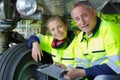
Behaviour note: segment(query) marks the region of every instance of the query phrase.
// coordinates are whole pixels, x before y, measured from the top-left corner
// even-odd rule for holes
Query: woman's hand
[[[66,68],[67,67],[63,64],[56,62],[54,62],[55,65],[59,67],[60,67],[65,70]]]
[[[41,57],[43,56],[42,50],[41,50],[38,42],[33,42],[32,45],[33,46],[32,49],[32,56],[35,61],[41,61]]]

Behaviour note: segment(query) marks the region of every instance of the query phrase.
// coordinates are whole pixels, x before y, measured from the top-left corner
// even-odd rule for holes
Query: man
[[[71,14],[72,18],[74,19],[78,26],[82,31],[78,36],[78,38],[74,48],[75,50],[76,60],[75,58],[77,68],[68,69],[68,71],[65,75],[65,78],[68,80],[74,80],[78,78],[79,77],[86,77],[90,80],[91,80],[95,79],[93,78],[99,75],[113,75],[120,74],[120,31],[120,27],[114,23],[112,22],[108,22],[97,17],[96,11],[95,10],[91,4],[87,1],[80,1],[74,5],[72,9]]]

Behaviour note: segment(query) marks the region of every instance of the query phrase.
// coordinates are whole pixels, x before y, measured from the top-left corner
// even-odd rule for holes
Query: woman
[[[61,63],[64,64],[64,65],[69,67],[73,67],[74,63],[74,56],[73,49],[73,45],[75,41],[77,36],[74,36],[76,35],[72,32],[74,31],[70,31],[69,32],[68,27],[65,21],[62,17],[58,16],[55,15],[55,16],[50,17],[47,22],[47,26],[49,30],[52,35],[53,36],[47,35],[41,35],[41,33],[38,37],[34,36],[30,36],[30,38],[28,40],[28,46],[32,48],[32,56],[35,61],[41,60],[41,56],[43,56],[42,51],[41,53],[41,48],[44,52],[45,51],[51,54],[52,56],[52,58],[54,62],[59,62],[55,64]]]

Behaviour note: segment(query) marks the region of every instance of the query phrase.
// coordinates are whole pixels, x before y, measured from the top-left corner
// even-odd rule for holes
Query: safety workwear
[[[106,20],[100,20],[102,21],[98,23],[93,32],[94,33],[88,36],[86,33],[82,32],[78,35],[78,37],[77,41],[75,45],[75,54],[76,56],[75,61],[75,65],[83,67],[83,68],[87,68],[91,67],[95,65],[107,64],[112,70],[119,74],[120,74],[120,26],[119,26],[112,22],[104,21]]]
[[[40,45],[41,49],[51,54],[54,62],[57,62],[62,63],[67,66],[69,67],[73,67],[74,63],[74,59],[73,44],[74,44],[77,37],[78,36],[74,36],[72,39],[70,38],[72,37],[68,38],[72,40],[70,40],[69,45],[65,48],[61,48],[55,49],[57,48],[52,48],[52,46],[51,45],[54,38],[51,36],[46,35],[42,35],[42,39],[40,36],[37,37],[41,38],[40,43]]]

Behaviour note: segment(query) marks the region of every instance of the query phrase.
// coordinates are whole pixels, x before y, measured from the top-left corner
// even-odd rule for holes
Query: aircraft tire
[[[27,47],[28,46],[24,43],[19,43],[21,44],[18,44],[10,48],[9,48],[1,55],[0,60],[0,80],[45,80],[47,79],[42,79],[40,74],[41,73],[36,70],[38,66],[37,62],[34,61],[31,56],[31,49]]]

